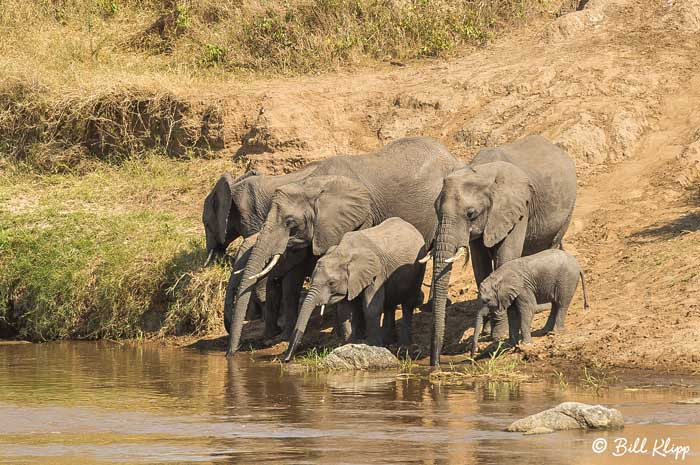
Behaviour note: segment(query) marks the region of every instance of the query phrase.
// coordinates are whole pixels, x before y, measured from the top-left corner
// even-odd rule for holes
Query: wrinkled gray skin
[[[318,163],[313,174],[303,181],[284,185],[276,191],[268,214],[244,272],[234,308],[231,335],[227,354],[231,355],[237,351],[247,306],[253,289],[254,277],[277,255],[282,253],[288,248],[311,247],[314,256],[321,256],[332,246],[338,244],[345,233],[377,225],[391,217],[399,217],[411,224],[420,232],[427,244],[432,243],[437,223],[434,203],[442,188],[443,177],[464,165],[452,156],[442,144],[431,138],[417,137],[398,140],[373,153],[365,155],[333,157]]]
[[[540,136],[530,136],[507,145],[481,150],[467,167],[451,174],[445,178],[441,194],[436,204],[439,222],[434,248],[433,295],[433,332],[431,344],[431,366],[438,366],[443,343],[445,319],[445,306],[452,264],[446,262],[461,247],[467,247],[466,261],[471,257],[477,287],[494,270],[510,260],[560,246],[571,219],[576,197],[576,176],[574,163],[564,151]],[[498,338],[506,336],[506,314],[498,312],[492,315],[492,335]],[[483,305],[476,319],[483,318],[489,310]]]
[[[312,257],[307,247],[306,249],[291,249],[286,252],[276,268],[267,276],[258,281],[247,309],[246,320],[253,320],[262,317],[265,322],[265,328],[264,337],[273,337],[281,332],[288,338],[295,322],[300,293],[300,289],[297,284],[312,272],[316,260],[308,260]],[[257,241],[258,234],[254,234],[243,241],[239,247],[234,258],[232,273],[226,289],[224,311],[224,324],[228,331],[230,327],[234,299],[241,280],[242,274],[250,254],[252,247]],[[285,323],[283,328],[279,326],[279,310],[282,309]]]
[[[268,176],[252,170],[235,179],[228,173],[222,175],[204,201],[202,220],[205,228],[207,255],[207,264],[214,260],[223,258],[230,243],[240,236],[247,238],[259,232],[269,210],[273,195],[277,188],[289,183],[299,181],[305,178],[315,170],[315,164],[311,164],[296,172],[279,176]]]
[[[377,226],[359,231],[346,233],[338,245],[332,247],[319,259],[311,279],[311,286],[301,307],[294,331],[294,335],[284,359],[286,363],[291,359],[302,338],[312,312],[317,306],[356,301],[361,305],[368,345],[379,346],[393,342],[395,323],[395,307],[400,304],[403,312],[400,343],[407,346],[410,342],[411,326],[413,310],[422,303],[421,286],[426,266],[416,261],[425,255],[424,237],[410,224],[398,218],[390,218]],[[341,333],[346,342],[360,332],[356,326],[359,318],[351,318],[352,326]],[[380,328],[382,312],[385,316],[384,335]],[[350,316],[345,314],[345,326]]]
[[[204,202],[202,219],[205,229],[207,253],[208,257],[205,266],[225,257],[227,247],[237,238],[241,236],[245,238],[234,258],[234,267],[227,286],[226,300],[230,305],[225,305],[224,314],[225,328],[230,329],[232,303],[237,291],[242,275],[233,273],[244,268],[255,240],[254,236],[259,232],[270,206],[272,197],[276,189],[285,184],[303,179],[313,172],[316,164],[311,164],[301,170],[290,174],[279,176],[268,176],[252,170],[235,179],[228,173],[223,174]],[[276,312],[280,305],[290,302],[292,295],[283,300],[283,279],[271,281],[262,278],[255,288],[255,298],[251,300],[247,313],[247,319],[255,319],[261,314]],[[266,323],[266,336],[271,337],[272,327],[277,328],[277,321]],[[273,299],[267,304],[267,291]],[[292,283],[287,283],[286,287],[293,288]],[[291,311],[284,307],[285,314]],[[293,263],[286,268],[292,268]]]
[[[576,259],[562,250],[551,249],[505,263],[482,282],[479,290],[481,299],[490,310],[503,313],[507,311],[508,317],[511,343],[516,344],[522,339],[522,344],[530,344],[532,321],[537,304],[552,303],[552,308],[549,317],[544,327],[544,333],[564,331],[566,314],[580,279],[582,284],[584,304],[584,310],[589,309],[584,275]],[[475,336],[472,351],[472,357],[477,350],[477,339]],[[479,334],[481,328],[477,320],[475,335]]]

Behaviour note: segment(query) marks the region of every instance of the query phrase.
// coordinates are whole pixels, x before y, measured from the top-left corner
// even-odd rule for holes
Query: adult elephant
[[[433,293],[433,330],[430,362],[432,366],[438,366],[443,344],[445,321],[445,307],[452,263],[458,256],[465,255],[468,262],[470,250],[477,287],[495,269],[510,260],[560,246],[571,219],[576,197],[576,176],[574,163],[564,151],[541,136],[530,136],[507,145],[481,150],[468,166],[451,174],[445,179],[440,197],[436,205],[439,222],[434,248]],[[494,337],[504,337],[507,332],[507,317],[501,313],[493,315],[492,332]],[[485,316],[484,310],[479,310],[478,318]]]
[[[427,244],[432,243],[437,225],[434,203],[440,193],[445,176],[465,165],[452,156],[439,141],[425,137],[412,137],[398,140],[373,153],[364,155],[332,157],[318,164],[314,173],[303,181],[284,185],[274,195],[270,209],[244,271],[234,308],[227,356],[237,352],[247,306],[256,280],[268,273],[287,249],[310,247],[314,256],[321,256],[332,246],[337,245],[346,232],[374,226],[391,217],[399,217],[411,224],[420,232]]]
[[[276,189],[286,184],[299,181],[309,176],[316,168],[317,163],[312,163],[300,170],[289,174],[274,176],[265,175],[255,170],[250,170],[235,180],[229,172],[222,175],[204,201],[202,219],[205,230],[207,254],[206,265],[224,256],[228,245],[240,236],[246,238],[259,232],[265,219],[271,204],[272,197]]]
[[[205,266],[223,258],[230,243],[241,236],[245,238],[234,257],[234,267],[227,287],[226,300],[233,299],[236,294],[241,272],[244,268],[259,231],[270,207],[272,196],[277,188],[286,184],[302,180],[315,171],[315,162],[296,172],[278,176],[269,176],[252,169],[235,180],[229,172],[222,175],[204,201],[202,219],[205,231],[207,252]],[[254,318],[264,311],[268,290],[273,300],[266,306],[276,309],[280,304],[282,297],[281,280],[270,281],[262,280],[256,288],[256,298],[252,301],[248,311],[249,318]],[[224,313],[225,326],[229,331],[231,319],[230,306],[224,306],[230,310]]]

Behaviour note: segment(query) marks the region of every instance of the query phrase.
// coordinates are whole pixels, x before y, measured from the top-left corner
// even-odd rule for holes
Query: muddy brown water
[[[148,345],[122,345],[110,343],[72,342],[0,346],[0,463],[22,464],[233,463],[317,463],[358,464],[362,463],[571,464],[607,463],[613,464],[700,463],[700,405],[676,405],[674,400],[700,396],[700,379],[684,379],[681,385],[668,385],[670,378],[634,379],[635,388],[621,386],[608,389],[599,396],[581,386],[571,384],[566,388],[552,381],[513,384],[478,382],[457,386],[437,386],[423,379],[397,379],[394,372],[343,374],[286,373],[276,364],[254,359],[248,354],[239,354],[230,363],[222,353]],[[511,421],[569,400],[605,404],[622,410],[628,426],[620,432],[562,432],[531,437],[502,431]],[[667,451],[674,445],[689,446],[684,460],[652,455],[654,439],[671,438]],[[635,438],[647,438],[646,454],[611,455],[619,438],[627,439],[630,448]],[[592,451],[593,442],[600,437],[608,441],[608,448],[599,455]]]

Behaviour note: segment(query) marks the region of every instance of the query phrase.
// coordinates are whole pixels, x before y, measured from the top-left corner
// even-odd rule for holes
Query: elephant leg
[[[555,305],[552,305],[548,318],[543,328],[543,332],[546,334],[551,332],[554,330],[557,310]]]
[[[336,303],[337,330],[338,336],[343,343],[348,343],[353,336],[353,330],[352,326],[353,312],[352,304],[346,300]]]
[[[282,330],[278,324],[279,311],[282,300],[282,287],[281,282],[277,279],[267,279],[266,300],[263,305],[263,317],[265,324],[264,337],[268,339],[274,337],[279,334]],[[251,304],[257,300],[255,299],[251,299]]]
[[[516,300],[514,305],[516,306],[520,319],[520,329],[522,341],[522,344],[532,344],[532,323],[537,303],[534,295],[521,294]]]
[[[374,289],[371,285],[363,292],[363,311],[365,319],[367,335],[367,344],[381,347],[383,341],[381,332],[380,321],[384,305],[384,288]]]
[[[493,270],[493,261],[490,252],[479,240],[470,242],[471,261],[477,287],[490,275]],[[478,308],[477,313],[477,317],[482,319],[481,323],[484,331],[491,333],[491,321],[488,308],[479,298],[477,301]]]
[[[552,304],[552,312],[553,314],[556,307],[556,316],[554,326],[554,332],[559,333],[564,332],[565,328],[565,321],[569,306],[573,298],[573,295],[566,296],[566,298]]]
[[[414,305],[411,303],[405,303],[401,305],[402,309],[402,315],[399,338],[399,344],[403,346],[409,346],[412,342],[412,321],[414,310]]]
[[[300,302],[301,293],[304,280],[303,272],[298,265],[284,275],[282,279],[282,292],[283,296],[282,301],[283,313],[285,317],[285,321],[283,329],[283,340],[290,340],[297,318]]]
[[[517,223],[503,241],[495,247],[493,251],[494,261],[494,269],[498,269],[502,264],[514,259],[521,257],[522,254],[524,241],[527,228],[527,217],[525,217]],[[493,339],[505,338],[507,331],[506,322],[502,315],[497,314],[493,317],[491,332]]]
[[[517,345],[520,339],[520,335],[521,319],[518,310],[515,305],[511,305],[507,311],[509,338],[510,343],[514,346]]]
[[[366,335],[366,325],[363,310],[358,299],[357,299],[349,303],[352,308],[352,317],[351,321],[352,335],[353,340],[361,340],[365,339]]]
[[[389,345],[393,344],[396,340],[396,321],[395,316],[396,310],[394,306],[390,308],[385,308],[383,314],[384,316],[382,324],[382,336],[384,344]]]

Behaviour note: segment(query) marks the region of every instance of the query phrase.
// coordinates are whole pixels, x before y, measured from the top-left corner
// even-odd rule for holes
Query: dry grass
[[[37,2],[5,0],[0,5],[0,150],[0,158],[19,161],[47,173],[78,169],[83,160],[93,158],[116,162],[152,148],[163,148],[169,155],[204,154],[223,147],[221,110],[215,104],[201,108],[191,102],[191,89],[252,73],[306,73],[371,62],[441,56],[451,53],[463,45],[484,43],[501,27],[541,9],[537,0],[435,0],[313,0],[290,2],[217,2],[210,0],[146,1],[124,0],[44,0]]]

